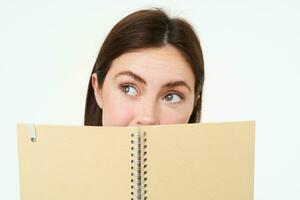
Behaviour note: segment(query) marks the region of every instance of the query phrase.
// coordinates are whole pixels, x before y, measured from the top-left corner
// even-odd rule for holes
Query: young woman
[[[202,98],[202,92],[204,81],[204,62],[201,47],[198,39],[191,25],[183,19],[177,18],[171,18],[164,13],[161,9],[150,9],[148,10],[141,10],[129,15],[116,24],[106,38],[102,46],[92,71],[89,82],[86,100],[85,115],[84,124],[92,126],[125,126],[193,123],[200,122]]]

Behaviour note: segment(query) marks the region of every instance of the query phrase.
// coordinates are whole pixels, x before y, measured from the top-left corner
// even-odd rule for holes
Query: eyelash
[[[120,85],[120,89],[125,95],[126,93],[124,91],[125,88],[128,87],[133,87],[138,93],[139,91],[133,84],[127,83],[126,84],[122,84]],[[176,103],[179,103],[184,100],[184,99],[183,95],[179,94],[176,92],[170,91],[172,92],[167,93],[164,97],[165,100],[166,96],[171,95],[169,94],[174,94],[180,97],[181,101]],[[174,104],[176,104],[175,102]]]

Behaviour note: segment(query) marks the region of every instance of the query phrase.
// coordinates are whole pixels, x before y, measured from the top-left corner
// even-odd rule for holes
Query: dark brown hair
[[[183,19],[177,18],[170,18],[165,12],[157,8],[152,9],[142,10],[133,13],[124,18],[115,25],[110,32],[103,43],[93,68],[91,75],[96,72],[98,79],[98,84],[100,88],[102,86],[106,75],[112,63],[112,61],[124,53],[127,52],[145,48],[150,48],[161,47],[168,44],[173,46],[179,50],[191,67],[195,77],[195,98],[194,108],[188,123],[200,122],[201,114],[202,96],[202,92],[204,81],[204,65],[203,56],[200,43],[191,25]],[[84,125],[95,126],[102,126],[102,109],[97,105],[92,85],[92,77],[90,77],[87,92],[84,121]]]

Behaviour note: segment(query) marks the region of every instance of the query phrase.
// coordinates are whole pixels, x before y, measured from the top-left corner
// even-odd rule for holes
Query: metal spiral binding
[[[147,146],[146,131],[142,134],[139,132],[135,133],[132,133],[131,136],[131,195],[131,200],[147,200],[147,169],[146,171],[147,165],[147,152],[146,150]]]

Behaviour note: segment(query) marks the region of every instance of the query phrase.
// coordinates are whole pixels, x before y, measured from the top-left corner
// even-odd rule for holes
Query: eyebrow
[[[140,76],[130,71],[125,71],[118,73],[114,78],[115,80],[118,76],[125,75],[132,77],[135,80],[144,84],[145,85],[147,85],[147,82]],[[190,91],[192,91],[188,84],[184,81],[178,80],[180,81],[172,81],[167,83],[162,86],[162,88],[170,88],[178,86],[184,86]]]

